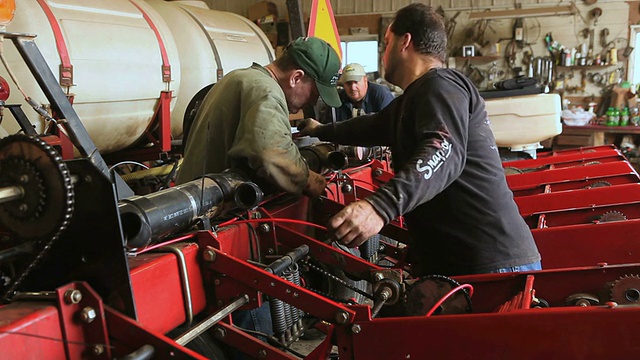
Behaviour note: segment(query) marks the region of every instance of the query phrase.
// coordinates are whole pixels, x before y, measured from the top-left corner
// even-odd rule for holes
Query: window
[[[627,78],[629,82],[635,86],[638,86],[640,83],[640,25],[632,25],[630,33],[630,42],[629,46],[631,46],[635,49],[629,59],[628,67],[629,73]]]
[[[379,57],[378,50],[378,42],[377,35],[368,35],[357,35],[341,36],[342,62],[342,67],[350,63],[358,63],[362,65],[367,73],[379,71],[379,65],[378,61]]]

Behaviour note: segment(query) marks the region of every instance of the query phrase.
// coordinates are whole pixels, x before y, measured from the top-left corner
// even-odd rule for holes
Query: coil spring
[[[274,333],[281,342],[286,343],[293,340],[299,336],[302,328],[301,317],[303,312],[295,307],[279,299],[270,296],[270,307]],[[294,264],[290,266],[282,273],[281,278],[294,284],[300,286],[300,277],[298,264]]]
[[[287,329],[285,316],[284,313],[284,305],[283,301],[273,297],[269,297],[269,305],[271,314],[273,331],[275,336],[283,343],[285,342],[286,332]]]
[[[302,285],[299,268],[296,262],[295,266],[295,270],[293,273],[293,282],[296,286],[300,286],[301,287]],[[298,319],[304,318],[305,314],[305,313],[302,309],[298,309]]]
[[[302,334],[304,330],[304,326],[302,320],[305,314],[302,310],[292,305],[290,307],[292,322],[291,332],[294,339],[298,339]],[[294,264],[285,271],[284,275],[287,280],[291,282],[297,286],[301,286],[300,274],[298,264]]]

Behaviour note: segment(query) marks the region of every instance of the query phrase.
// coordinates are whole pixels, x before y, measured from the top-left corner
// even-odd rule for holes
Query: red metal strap
[[[158,29],[155,25],[152,20],[144,10],[137,4],[133,0],[129,0],[141,13],[155,34],[159,45],[162,59],[163,63],[162,69],[163,81],[167,82],[171,81],[171,68],[164,43]]]
[[[45,0],[37,0],[38,3],[42,8],[52,28],[61,62],[60,67],[60,84],[63,86],[73,86],[73,67],[71,63],[66,44],[60,26],[51,9]]]

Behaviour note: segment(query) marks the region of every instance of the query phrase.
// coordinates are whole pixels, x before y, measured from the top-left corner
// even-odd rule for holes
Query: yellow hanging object
[[[0,0],[0,26],[5,26],[9,24],[12,20],[14,16],[15,12],[16,5],[15,4],[15,0]]]

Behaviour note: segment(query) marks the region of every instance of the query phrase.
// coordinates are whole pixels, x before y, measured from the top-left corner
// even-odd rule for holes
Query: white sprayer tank
[[[205,3],[200,1],[126,0],[42,0],[20,0],[17,4],[14,20],[7,27],[7,32],[36,34],[35,41],[56,78],[60,80],[61,57],[51,18],[61,30],[57,40],[66,46],[70,64],[74,67],[71,86],[60,85],[66,93],[74,95],[73,106],[86,129],[101,153],[108,153],[123,149],[135,143],[149,126],[162,91],[172,91],[171,112],[171,130],[174,138],[181,137],[185,109],[196,93],[232,70],[250,66],[253,61],[265,65],[274,59],[273,50],[263,31],[243,16],[208,9]],[[15,48],[5,39],[3,48],[10,67],[25,93],[37,102],[46,106],[48,101]],[[43,132],[44,121],[25,101],[2,65],[0,75],[8,81],[12,91],[7,104],[19,103],[38,132]],[[15,133],[20,130],[9,111],[5,111],[5,118],[0,127],[0,136]],[[170,65],[170,79],[166,76]]]

